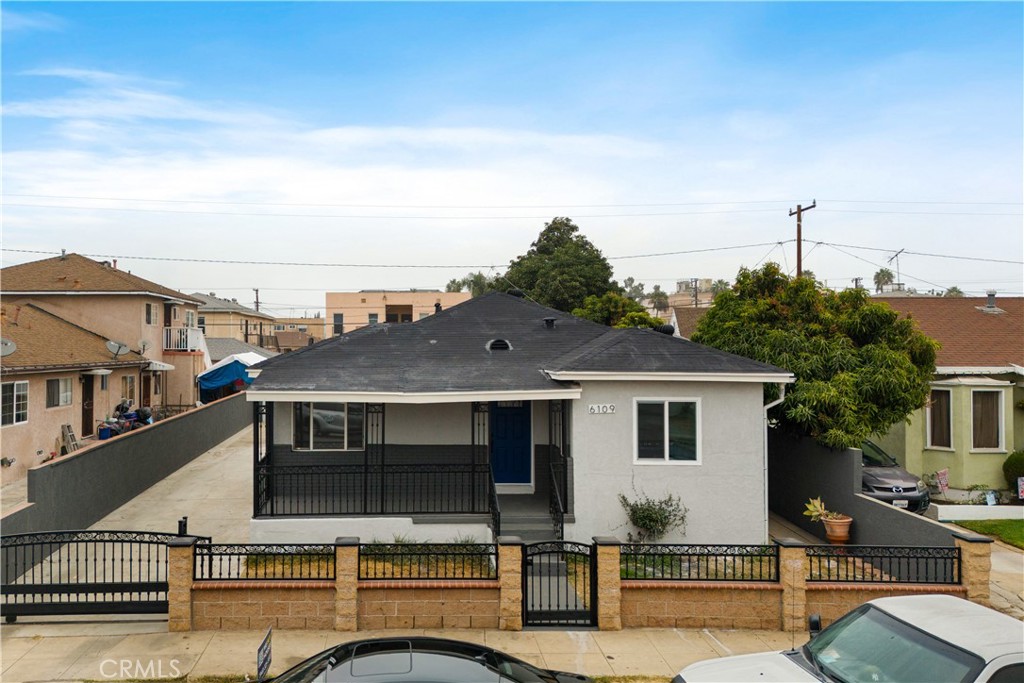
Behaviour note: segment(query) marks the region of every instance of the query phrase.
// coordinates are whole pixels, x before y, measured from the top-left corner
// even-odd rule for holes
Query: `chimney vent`
[[[996,290],[987,290],[987,297],[986,308],[992,309],[996,307],[995,299],[997,294]]]
[[[674,326],[670,324],[663,324],[655,327],[654,330],[657,332],[671,336],[674,334],[675,330]]]
[[[514,297],[521,298],[525,298],[525,294],[522,289],[514,288],[507,291],[508,294]]]
[[[435,302],[434,307],[434,314],[439,313],[442,311],[442,307],[440,302]]]
[[[61,249],[61,254],[60,259],[62,260],[66,260],[66,251],[65,249]]]
[[[543,319],[546,329],[555,329],[555,324],[556,318],[552,317],[547,317]]]

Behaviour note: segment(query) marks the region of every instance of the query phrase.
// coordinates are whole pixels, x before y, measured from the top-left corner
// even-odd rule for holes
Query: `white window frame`
[[[197,328],[197,323],[196,321],[197,315],[196,311],[185,309],[185,327],[190,328]]]
[[[1005,422],[1005,391],[1001,389],[977,388],[971,388],[971,415],[970,420],[971,438],[969,451],[975,453],[1005,453]],[[998,394],[998,406],[997,410],[998,422],[998,446],[993,448],[976,448],[974,445],[974,403],[973,399],[975,393],[994,393]]]
[[[700,466],[702,462],[702,399],[698,397],[634,397],[632,411],[633,430],[632,435],[633,464],[645,466]],[[695,448],[696,456],[695,460],[670,460],[668,451],[669,445],[669,423],[667,413],[669,403],[695,403]],[[641,403],[659,403],[664,403],[664,436],[665,450],[663,459],[639,458],[639,429],[638,408]]]
[[[100,375],[100,391],[108,391],[109,383],[108,378],[109,380],[109,375]]]
[[[136,379],[134,375],[125,375],[121,377],[122,394],[121,398],[130,400],[134,405],[136,401],[137,393]],[[130,392],[125,390],[130,387]]]
[[[27,423],[29,416],[29,381],[2,382],[2,386],[13,385],[12,403],[12,422],[2,425],[2,427],[14,426]],[[23,414],[23,419],[18,419],[18,402],[19,393],[23,398],[23,403],[24,407]]]
[[[356,452],[361,452],[366,449],[367,435],[366,428],[367,404],[363,402],[363,425],[362,446],[358,448],[350,448],[349,444],[348,405],[360,402],[334,402],[344,406],[341,412],[344,416],[344,446],[340,448],[311,448],[299,447],[295,445],[295,404],[304,404],[309,405],[309,427],[310,443],[315,445],[315,435],[313,425],[313,403],[324,403],[321,401],[296,401],[290,411],[291,419],[291,449],[296,452],[308,453],[313,452],[331,452],[335,453]]]
[[[925,437],[926,449],[954,452],[955,437],[953,419],[953,393],[951,388],[943,387],[932,387],[929,393],[939,391],[946,392],[949,397],[948,403],[950,434],[950,443],[948,446],[932,444],[932,419],[931,415],[932,407],[930,403],[925,406]]]
[[[73,400],[73,387],[72,378],[68,377],[63,377],[59,378],[46,379],[46,395],[45,400],[47,409],[66,407],[72,404]],[[57,403],[53,405],[49,405],[49,382],[57,382]]]
[[[156,304],[150,303],[145,303],[145,323],[150,326],[155,326],[159,324],[158,317],[158,308]]]

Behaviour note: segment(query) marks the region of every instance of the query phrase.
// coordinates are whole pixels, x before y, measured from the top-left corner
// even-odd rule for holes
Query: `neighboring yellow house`
[[[110,416],[122,397],[137,395],[140,374],[144,374],[151,361],[136,352],[128,351],[114,356],[104,337],[65,320],[30,302],[0,303],[0,333],[3,339],[3,355],[0,359],[0,432],[3,458],[0,479],[5,483],[24,477],[26,470],[60,453],[62,445],[62,425],[70,425],[77,439],[93,435],[98,421]]]
[[[441,309],[448,308],[471,299],[471,294],[467,292],[449,292],[414,290],[401,291],[395,290],[366,290],[358,292],[326,292],[326,320],[331,324],[330,335],[334,336],[370,325],[385,323],[398,323],[419,321]]]
[[[133,399],[136,406],[193,405],[198,398],[195,377],[207,367],[204,338],[198,327],[198,300],[117,268],[116,262],[99,262],[77,254],[63,254],[57,257],[11,266],[0,270],[0,299],[5,303],[30,302],[68,322],[121,344],[151,361],[139,374],[134,396],[124,396]]]
[[[318,342],[332,335],[328,328],[327,319],[319,316],[313,317],[296,317],[284,318],[280,317],[276,318],[274,325],[274,333],[287,332],[301,332],[305,333],[316,342]]]
[[[1001,489],[1007,487],[1001,468],[1009,452],[1024,448],[1024,297],[998,298],[992,292],[988,298],[900,297],[872,297],[915,321],[922,332],[940,343],[929,405],[911,415],[908,423],[899,423],[877,442],[911,472],[925,476],[948,468],[950,487],[965,489],[975,484]]]
[[[198,327],[204,331],[206,337],[221,339],[231,339],[258,346],[267,347],[272,337],[275,320],[273,316],[239,304],[237,299],[218,298],[213,292],[207,294],[193,292],[190,296],[200,302],[198,313]]]

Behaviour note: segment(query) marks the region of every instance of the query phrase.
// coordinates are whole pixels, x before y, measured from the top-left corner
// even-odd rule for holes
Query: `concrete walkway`
[[[165,622],[112,620],[92,623],[44,622],[4,625],[2,640],[2,680],[6,683],[66,681],[146,679],[213,676],[254,677],[256,654],[263,632],[227,632],[167,633]],[[486,644],[540,666],[597,676],[661,676],[666,682],[683,667],[695,661],[729,655],[791,648],[806,643],[806,635],[767,631],[642,629],[613,632],[583,631],[541,631],[451,630],[367,631],[351,634],[323,631],[274,631],[271,674],[277,674],[325,648],[350,640],[382,636],[433,635]]]

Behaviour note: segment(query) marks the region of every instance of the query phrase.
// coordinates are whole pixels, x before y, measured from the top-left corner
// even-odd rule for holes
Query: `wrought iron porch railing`
[[[489,464],[452,463],[408,464],[397,464],[289,466],[257,465],[255,469],[254,494],[254,516],[334,516],[424,514],[492,514],[491,471]]]
[[[452,580],[497,579],[497,546],[493,544],[461,543],[436,544],[428,543],[375,544],[359,545],[359,569],[358,578],[363,580],[441,579]]]
[[[496,486],[492,471],[489,478],[489,491],[491,523],[491,528],[494,538],[496,538],[501,535],[501,517],[500,506]]]
[[[813,582],[957,584],[961,584],[961,558],[960,549],[956,547],[906,547],[827,545],[805,547],[809,564],[808,581]]]
[[[203,543],[195,545],[194,564],[194,580],[334,580],[336,573],[336,559],[335,546],[331,545],[214,544]]]
[[[620,547],[621,558],[620,573],[621,579],[680,581],[778,581],[779,546],[775,545],[766,546],[716,545],[683,545],[625,544]]]
[[[550,488],[549,511],[551,515],[556,539],[560,540],[564,538],[564,520],[566,512],[565,502],[562,496],[565,467],[565,460],[558,462],[551,462],[549,467],[550,471]],[[562,477],[558,476],[561,470]]]

